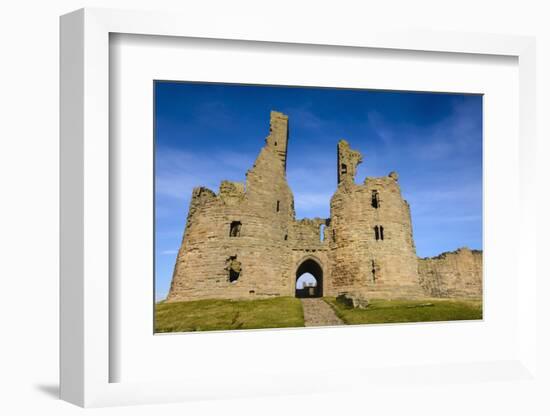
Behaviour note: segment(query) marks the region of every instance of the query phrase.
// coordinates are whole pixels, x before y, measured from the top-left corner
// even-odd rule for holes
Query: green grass
[[[204,300],[168,303],[160,302],[155,305],[156,310],[155,323],[155,332],[177,332],[200,331],[246,329],[271,328],[300,327],[304,326],[303,312],[300,300],[292,297],[278,297],[267,299],[238,301],[226,300]]]
[[[372,300],[366,309],[355,309],[347,306],[341,303],[333,298],[324,298],[331,306],[342,321],[347,324],[366,324],[389,323],[418,322],[462,320],[477,320],[482,319],[482,305],[480,300],[448,300],[434,299],[417,301],[397,300]]]
[[[267,299],[236,301],[232,300],[204,300],[172,303],[160,302],[156,304],[155,332],[179,332],[271,328],[304,327],[303,309],[299,299],[291,297],[278,297]],[[447,300],[435,299],[415,301],[399,300],[372,300],[367,309],[354,309],[339,302],[333,297],[323,298],[331,306],[342,321],[347,324],[366,324],[464,320],[482,319],[482,310],[481,301],[471,300]]]

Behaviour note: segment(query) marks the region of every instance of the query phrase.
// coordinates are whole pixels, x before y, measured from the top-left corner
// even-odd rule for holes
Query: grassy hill
[[[155,305],[155,332],[179,332],[246,329],[304,327],[304,317],[301,301],[293,297],[278,297],[266,299],[233,301],[235,300],[204,300],[168,303],[160,302]],[[339,318],[346,324],[365,324],[464,320],[475,320],[482,319],[482,308],[481,301],[473,300],[455,300],[445,299],[413,301],[395,300],[372,300],[367,309],[354,309],[339,302],[334,298],[322,298],[332,307]]]
[[[334,298],[324,298],[333,308],[338,317],[347,324],[367,324],[442,321],[465,320],[477,320],[482,319],[482,305],[480,300],[463,300],[445,299],[413,301],[403,300],[372,300],[366,309],[356,309],[347,306],[339,302]]]
[[[293,297],[278,297],[267,299],[238,301],[228,300],[202,300],[185,302],[163,303],[156,303],[155,332],[178,332],[242,329],[304,327],[304,320],[302,306],[300,300]]]

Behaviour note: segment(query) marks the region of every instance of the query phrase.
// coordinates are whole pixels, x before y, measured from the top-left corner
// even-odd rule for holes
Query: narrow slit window
[[[380,226],[380,240],[384,240],[384,227],[382,226]]]
[[[320,242],[323,242],[324,240],[324,233],[326,225],[321,223],[319,232],[320,236]]]
[[[378,226],[375,226],[374,229],[375,236],[375,240],[379,241],[378,240],[380,239],[379,228]]]
[[[276,212],[279,212],[280,210],[280,202],[281,201],[277,200],[276,207]]]
[[[372,281],[375,282],[376,282],[377,278],[376,273],[376,265],[374,260],[371,261],[372,273]]]
[[[232,221],[230,227],[230,231],[229,236],[232,237],[238,237],[240,236],[241,228],[242,225],[240,221]]]
[[[380,204],[379,198],[379,194],[377,190],[373,190],[372,193],[371,204],[375,209],[379,208]]]

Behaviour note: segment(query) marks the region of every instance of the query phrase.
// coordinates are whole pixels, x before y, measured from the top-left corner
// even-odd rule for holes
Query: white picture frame
[[[285,27],[284,31],[274,24],[239,26],[238,33],[230,22],[219,21],[208,27],[188,16],[176,14],[93,9],[83,9],[61,17],[61,340],[61,398],[81,406],[98,406],[178,401],[219,397],[246,397],[260,395],[333,391],[350,388],[355,383],[366,386],[373,381],[360,375],[362,368],[351,369],[330,370],[333,376],[322,380],[315,374],[297,375],[283,372],[240,383],[238,391],[224,393],[223,386],[231,381],[230,375],[220,374],[217,380],[184,379],[176,381],[110,382],[110,365],[118,358],[110,348],[110,312],[111,305],[109,276],[112,263],[109,253],[110,225],[110,171],[113,167],[109,155],[109,35],[115,33],[139,35],[218,39],[255,42],[277,42],[283,44],[330,45],[334,47],[377,48],[391,50],[429,51],[439,53],[499,55],[517,57],[519,67],[519,178],[520,214],[516,221],[518,228],[517,254],[522,280],[517,294],[518,312],[518,355],[497,362],[445,363],[435,366],[418,364],[415,377],[426,382],[442,372],[448,377],[474,383],[484,379],[474,375],[482,373],[507,380],[536,380],[536,271],[535,264],[536,218],[528,213],[534,212],[535,145],[535,40],[529,37],[479,34],[381,31],[377,30],[335,31],[313,25],[305,32],[296,27]],[[370,369],[370,376],[382,381],[388,369]],[[394,369],[392,374],[405,375]]]

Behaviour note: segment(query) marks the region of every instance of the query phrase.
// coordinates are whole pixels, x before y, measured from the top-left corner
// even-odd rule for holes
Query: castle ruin
[[[289,121],[286,115],[272,110],[268,137],[253,166],[246,174],[246,183],[223,181],[217,194],[202,186],[193,190],[182,244],[177,256],[167,302],[214,298],[229,299],[248,299],[278,296],[335,296],[347,294],[367,299],[413,299],[433,297],[481,298],[482,289],[482,253],[464,248],[429,259],[419,259],[416,254],[412,230],[410,205],[402,197],[397,173],[391,172],[387,177],[367,177],[361,185],[355,182],[357,166],[362,162],[362,155],[351,148],[344,139],[337,144],[337,188],[330,202],[330,218],[295,219],[293,194],[286,180],[287,149],[289,137]],[[315,277],[317,285],[301,292],[296,287],[297,278],[307,271]]]

